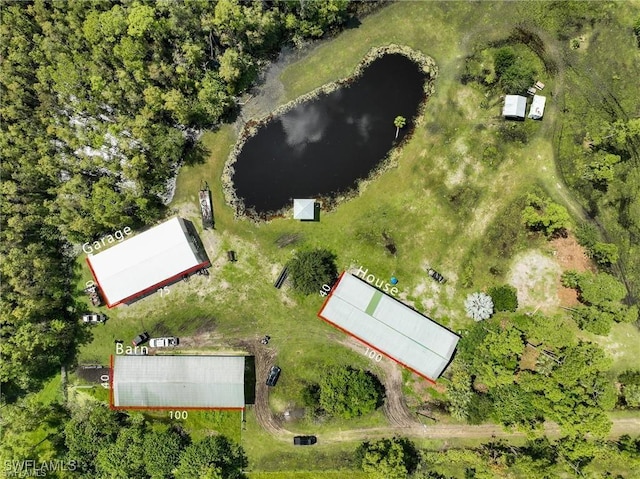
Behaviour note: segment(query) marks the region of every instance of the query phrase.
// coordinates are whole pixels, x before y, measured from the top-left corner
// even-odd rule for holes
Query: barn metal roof
[[[384,293],[365,281],[345,272],[333,289],[321,310],[319,316],[368,345],[426,378],[434,380],[440,376],[452,358],[459,336],[391,296]]]
[[[209,409],[244,408],[244,356],[167,356],[119,355],[113,357],[112,386],[112,405],[117,408],[196,408]]]

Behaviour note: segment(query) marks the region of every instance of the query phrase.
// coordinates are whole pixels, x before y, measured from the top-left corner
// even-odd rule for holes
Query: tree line
[[[72,2],[22,1],[3,4],[0,36],[0,97],[2,166],[1,245],[3,287],[0,298],[2,308],[0,325],[1,349],[0,378],[5,399],[35,388],[56,369],[74,356],[77,343],[84,338],[77,324],[74,283],[74,243],[88,241],[119,228],[153,223],[163,214],[168,182],[182,163],[197,161],[204,153],[194,145],[198,130],[214,127],[232,115],[237,97],[253,85],[262,66],[286,44],[300,44],[338,29],[364,6],[346,0],[247,2],[228,0]]]

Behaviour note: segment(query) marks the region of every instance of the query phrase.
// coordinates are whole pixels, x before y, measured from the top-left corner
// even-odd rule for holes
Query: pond
[[[301,102],[292,102],[294,106],[282,114],[263,121],[254,135],[247,138],[236,159],[232,181],[236,196],[248,211],[264,217],[286,208],[292,208],[292,198],[333,198],[353,190],[361,180],[368,178],[382,163],[394,146],[398,145],[411,131],[420,106],[425,97],[425,82],[430,78],[420,65],[403,54],[394,53],[381,56],[364,68],[359,76],[345,81],[334,91],[320,94]],[[406,126],[401,129],[397,139],[394,120],[398,115],[407,118]]]

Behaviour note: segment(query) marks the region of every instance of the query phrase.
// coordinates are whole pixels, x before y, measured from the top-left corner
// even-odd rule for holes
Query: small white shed
[[[543,117],[546,100],[546,96],[534,95],[533,98],[532,104],[531,104],[528,117],[532,119],[540,120]]]
[[[315,199],[294,199],[294,219],[301,220],[315,220]]]
[[[526,114],[526,104],[527,100],[526,97],[518,95],[506,95],[503,110],[503,117],[511,119],[524,119]]]

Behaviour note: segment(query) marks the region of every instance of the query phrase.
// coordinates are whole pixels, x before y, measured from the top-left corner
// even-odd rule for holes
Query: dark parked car
[[[440,283],[444,283],[447,281],[446,280],[441,274],[434,270],[430,268],[428,270],[429,277],[430,275],[432,278]]]
[[[313,445],[317,443],[317,437],[312,435],[308,436],[295,436],[294,439],[294,445]]]
[[[139,346],[139,345],[143,344],[149,340],[150,336],[148,332],[143,332],[137,336],[132,340],[132,344],[135,346]]]
[[[272,366],[269,372],[268,379],[267,377],[266,384],[268,386],[275,386],[278,380],[281,370],[281,368],[277,366]]]

